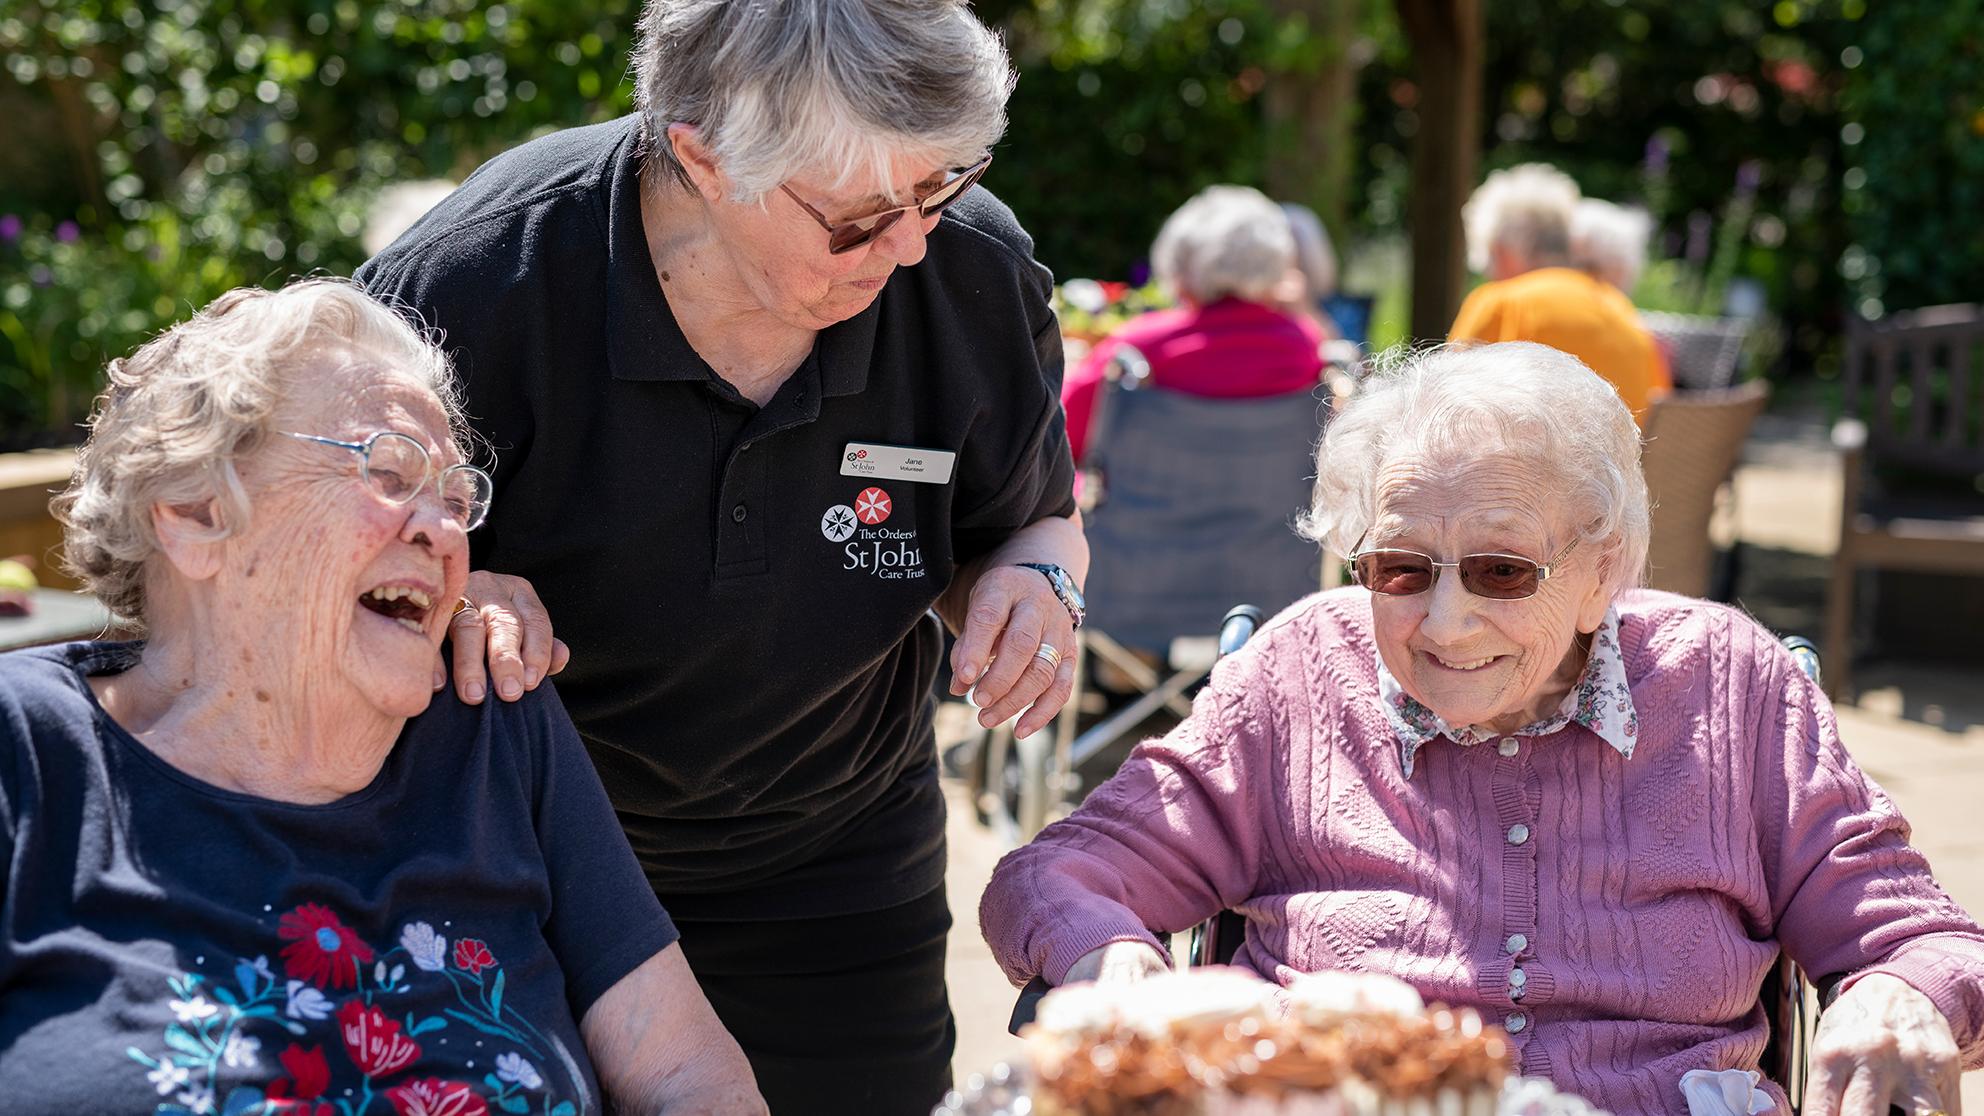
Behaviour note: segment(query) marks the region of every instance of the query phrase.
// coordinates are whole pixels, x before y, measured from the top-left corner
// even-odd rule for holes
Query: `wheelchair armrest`
[[[1013,1009],[1008,1026],[1009,1033],[1018,1035],[1022,1027],[1034,1020],[1040,1001],[1053,987],[1037,976],[1030,980],[1020,993]]]

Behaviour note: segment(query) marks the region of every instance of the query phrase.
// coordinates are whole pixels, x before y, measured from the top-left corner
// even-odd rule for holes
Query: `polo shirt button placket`
[[[731,517],[734,522],[742,524],[746,519],[748,514],[746,505],[742,503],[738,503],[732,508]]]

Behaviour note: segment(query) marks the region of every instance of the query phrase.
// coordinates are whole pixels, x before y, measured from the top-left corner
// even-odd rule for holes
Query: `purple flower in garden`
[[[1129,282],[1132,287],[1141,287],[1150,281],[1151,273],[1151,266],[1146,262],[1140,260],[1133,264],[1129,271]]]
[[[81,231],[78,225],[73,221],[62,221],[55,230],[56,239],[63,243],[71,243],[80,238]]]
[[[30,271],[30,279],[36,287],[48,287],[52,282],[52,271],[44,265],[36,264]]]
[[[1647,173],[1654,176],[1663,175],[1667,170],[1669,158],[1669,144],[1661,137],[1656,135],[1649,138],[1645,147],[1645,165]]]
[[[1748,160],[1739,165],[1736,181],[1736,189],[1739,197],[1749,197],[1755,194],[1761,180],[1761,164],[1755,160]]]
[[[0,241],[11,242],[19,238],[23,230],[23,220],[16,214],[9,213],[0,216]]]

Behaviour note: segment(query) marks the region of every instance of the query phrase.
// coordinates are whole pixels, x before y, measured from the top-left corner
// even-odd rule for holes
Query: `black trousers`
[[[743,1048],[773,1116],[926,1116],[951,1086],[951,1061],[956,1034],[945,987],[946,936],[952,924],[944,888],[919,899],[881,911],[824,918],[753,922],[677,920],[684,955],[720,1018]]]

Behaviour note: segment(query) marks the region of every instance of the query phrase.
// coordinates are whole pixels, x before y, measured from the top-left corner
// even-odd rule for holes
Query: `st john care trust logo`
[[[820,525],[821,534],[830,543],[839,544],[842,569],[863,572],[882,580],[909,580],[922,578],[926,575],[916,530],[912,527],[886,527],[895,509],[892,497],[881,487],[868,487],[857,493],[852,504],[835,504],[823,514]]]

